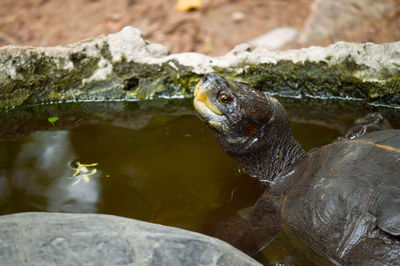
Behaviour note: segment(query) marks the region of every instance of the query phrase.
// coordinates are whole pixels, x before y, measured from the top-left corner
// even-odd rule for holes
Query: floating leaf
[[[178,0],[177,4],[175,5],[175,9],[179,11],[183,11],[185,12],[195,10],[201,7],[202,3],[202,0]]]
[[[55,125],[55,121],[56,123],[59,119],[59,117],[55,116],[51,117],[49,117],[48,120],[54,127]]]
[[[75,171],[73,175],[73,177],[77,179],[76,180],[72,185],[74,185],[78,184],[82,179],[85,183],[89,183],[90,179],[90,176],[96,175],[97,169],[93,167],[98,165],[98,163],[84,164],[83,164],[76,160],[69,162],[69,167]]]

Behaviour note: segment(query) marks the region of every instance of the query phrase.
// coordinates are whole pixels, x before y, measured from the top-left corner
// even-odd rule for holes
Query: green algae
[[[193,73],[192,68],[183,66],[181,65],[175,60],[168,61],[160,65],[158,64],[143,64],[132,62],[128,62],[123,56],[121,61],[114,64],[113,68],[117,76],[125,81],[124,89],[126,92],[126,99],[133,99],[135,98],[144,99],[156,97],[190,97],[194,87],[201,77],[200,75]]]
[[[397,77],[388,75],[385,79],[379,80],[375,82],[370,81],[366,81],[357,77],[359,71],[365,70],[366,66],[360,66],[348,60],[341,64],[331,65],[324,61],[318,62],[294,63],[290,61],[280,61],[276,64],[267,63],[263,64],[248,64],[233,68],[228,69],[216,68],[215,72],[229,78],[242,81],[259,90],[269,92],[277,93],[282,96],[298,96],[319,97],[329,98],[330,97],[339,97],[365,100],[372,103],[385,103],[400,106],[400,75]],[[243,71],[236,71],[241,67]]]
[[[49,55],[40,50],[30,49],[21,49],[13,54],[7,54],[6,50],[0,50],[0,64],[8,66],[10,70],[6,73],[0,72],[0,109],[46,102],[74,101],[123,100],[158,98],[191,97],[195,85],[205,73],[198,73],[190,66],[183,66],[176,58],[160,63],[141,63],[130,61],[123,55],[119,61],[114,61],[107,41],[94,44],[95,53],[87,47],[72,50],[67,56],[60,56]],[[251,64],[247,62],[227,68],[212,66],[214,72],[230,78],[248,83],[254,88],[283,96],[296,97],[303,97],[360,99],[373,104],[385,104],[400,108],[400,70],[383,70],[378,73],[371,74],[367,66],[355,62],[350,56],[340,62],[334,62],[331,57],[327,56],[324,61],[296,63],[288,60],[281,60],[276,63]],[[96,75],[97,71],[102,71],[100,79]]]
[[[80,87],[81,79],[90,76],[97,68],[98,58],[88,57],[79,59],[79,64],[76,59],[74,67],[68,70],[62,69],[66,62],[64,58],[53,58],[42,53],[37,53],[33,51],[27,51],[16,57],[9,57],[2,61],[0,64],[8,65],[10,61],[18,65],[15,68],[15,77],[10,82],[10,77],[5,79],[0,76],[0,109],[18,106],[24,104],[29,104],[50,101],[58,101],[66,99],[65,95],[68,90],[72,88],[76,88]]]

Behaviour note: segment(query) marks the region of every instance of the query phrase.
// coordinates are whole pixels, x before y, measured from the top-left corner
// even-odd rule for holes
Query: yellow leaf
[[[175,9],[179,11],[183,11],[185,12],[193,10],[195,10],[201,7],[202,3],[202,0],[178,0],[177,4],[175,5]]]

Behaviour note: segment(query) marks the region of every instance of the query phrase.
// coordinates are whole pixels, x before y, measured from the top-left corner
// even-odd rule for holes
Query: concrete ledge
[[[66,46],[50,47],[28,47],[8,46],[0,48],[0,109],[9,108],[26,104],[35,104],[45,102],[127,100],[158,97],[190,97],[194,86],[202,75],[208,72],[214,72],[249,83],[258,89],[288,96],[337,97],[361,99],[369,102],[400,107],[400,42],[378,45],[370,43],[360,44],[340,42],[324,48],[319,47],[279,52],[261,48],[251,51],[247,44],[240,45],[222,57],[213,58],[197,53],[169,54],[168,49],[161,45],[150,43],[142,38],[139,30],[127,26],[120,32],[87,40]]]

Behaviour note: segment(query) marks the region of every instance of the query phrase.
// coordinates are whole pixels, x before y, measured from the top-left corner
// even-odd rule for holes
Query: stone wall
[[[247,44],[240,45],[224,56],[215,58],[196,53],[170,54],[165,46],[150,43],[143,39],[139,30],[127,26],[120,32],[87,40],[66,46],[48,47],[30,47],[8,46],[0,48],[0,109],[9,108],[26,104],[35,104],[45,102],[127,100],[158,97],[190,97],[194,86],[202,75],[208,72],[214,72],[246,82],[258,89],[288,96],[337,97],[362,99],[372,103],[385,104],[400,107],[400,42],[378,45],[370,43],[360,44],[340,42],[327,47],[313,47],[299,50],[281,51],[272,51],[261,48],[251,51]]]

